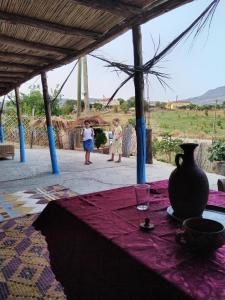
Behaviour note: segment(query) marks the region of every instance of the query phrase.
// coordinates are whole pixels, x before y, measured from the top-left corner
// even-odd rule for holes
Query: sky
[[[182,41],[159,65],[165,73],[169,74],[171,78],[167,82],[170,88],[164,89],[154,77],[150,77],[150,82],[149,86],[145,88],[145,97],[153,101],[171,101],[177,99],[182,100],[187,98],[201,95],[210,89],[225,85],[225,61],[224,57],[225,49],[225,0],[221,0],[213,19],[210,29],[205,29],[194,43],[192,38]],[[143,61],[145,62],[153,57],[154,51],[153,41],[157,44],[160,37],[160,49],[162,49],[189,25],[206,7],[213,0],[197,0],[176,9],[152,20],[142,25]],[[118,74],[106,67],[104,62],[88,56],[88,69],[89,97],[94,98],[110,97],[125,77],[123,74]],[[92,53],[100,55],[115,61],[131,64],[133,64],[132,32],[129,31]],[[54,89],[57,84],[61,85],[72,68],[75,62],[48,72],[48,77],[49,87]],[[77,69],[75,70],[61,92],[64,98],[76,99],[77,90],[76,86],[77,78]],[[116,98],[122,98],[127,99],[134,95],[134,88],[132,80],[117,93]],[[27,92],[30,85],[37,84],[41,84],[39,75],[26,83],[20,87],[21,92]]]

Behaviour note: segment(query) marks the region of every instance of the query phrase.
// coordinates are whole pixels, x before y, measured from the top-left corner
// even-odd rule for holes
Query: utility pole
[[[90,109],[89,106],[89,99],[88,82],[88,73],[87,60],[87,56],[84,56],[83,59],[83,77],[84,93],[84,102],[85,108],[85,112],[87,115]]]
[[[216,128],[217,114],[217,108],[218,100],[216,100],[215,109],[214,115],[213,130],[213,135],[214,135],[213,139],[215,139],[216,135]]]
[[[81,113],[81,82],[82,66],[82,62],[81,57],[78,61],[78,67],[77,84],[77,118],[79,118]]]

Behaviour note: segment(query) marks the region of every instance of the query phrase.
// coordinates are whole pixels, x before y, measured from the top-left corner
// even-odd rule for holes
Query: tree
[[[20,93],[21,105],[21,109],[23,114],[28,116],[32,116],[34,111],[36,116],[42,116],[45,114],[44,103],[42,92],[39,85],[33,85],[29,87],[29,89],[28,93]],[[58,96],[58,84],[55,89],[52,89],[49,96],[50,96],[51,106],[51,111],[52,115],[59,115],[62,113],[62,109],[60,107],[59,102],[61,97],[60,93]],[[8,96],[11,100],[11,102],[7,102],[7,110],[16,110],[15,105],[15,97],[14,93],[12,93]]]
[[[69,99],[66,101],[65,102],[62,109],[64,114],[66,114],[66,115],[71,113],[73,111],[74,107],[75,104],[76,106],[76,101],[71,99]]]
[[[130,97],[127,101],[129,108],[134,107],[135,107],[135,97]]]
[[[99,103],[94,103],[94,107],[97,111],[101,111],[103,107],[103,104]]]
[[[58,83],[54,89],[51,89],[50,97],[51,101],[51,111],[52,115],[54,115],[58,116],[62,114],[62,110],[59,103],[60,103],[61,95],[59,92],[59,85]]]
[[[32,116],[32,111],[34,108],[35,112],[35,115],[41,116],[39,115],[44,115],[45,112],[44,107],[44,102],[42,94],[40,90],[40,86],[38,85],[34,85],[29,87],[29,91],[28,94],[22,93],[21,96],[21,106],[23,114]]]
[[[123,102],[120,106],[121,110],[125,113],[127,113],[129,110],[129,106],[127,102]]]
[[[116,99],[119,101],[120,105],[124,103],[126,101],[124,99],[120,98]]]

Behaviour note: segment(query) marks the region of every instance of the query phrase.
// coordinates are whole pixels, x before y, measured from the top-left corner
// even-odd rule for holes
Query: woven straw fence
[[[30,117],[26,116],[23,116],[23,120],[24,134],[26,148],[37,147],[48,147],[48,139],[47,132],[45,128],[37,128],[35,129],[31,127],[30,122]],[[19,144],[19,133],[16,112],[10,112],[10,114],[5,116],[3,122],[4,122],[5,144],[12,144],[16,146],[20,145]],[[55,130],[55,139],[56,147],[61,149],[60,144],[60,137],[59,133]]]

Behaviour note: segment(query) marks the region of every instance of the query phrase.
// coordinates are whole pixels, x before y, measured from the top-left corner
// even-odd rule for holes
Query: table
[[[83,299],[87,300],[104,299],[118,300],[123,299],[135,300],[144,299],[197,299],[218,300],[225,299],[225,247],[220,248],[210,257],[197,257],[188,252],[175,242],[175,235],[178,225],[167,216],[166,209],[169,205],[167,187],[168,181],[161,181],[150,184],[154,194],[152,194],[149,212],[139,212],[135,207],[135,198],[133,186],[84,195],[50,202],[33,225],[45,235],[50,255],[51,266],[57,278],[63,285],[68,299]],[[225,193],[221,192],[211,191],[209,197],[209,203],[225,207]],[[149,233],[139,231],[139,224],[147,215],[155,225],[155,229]]]

